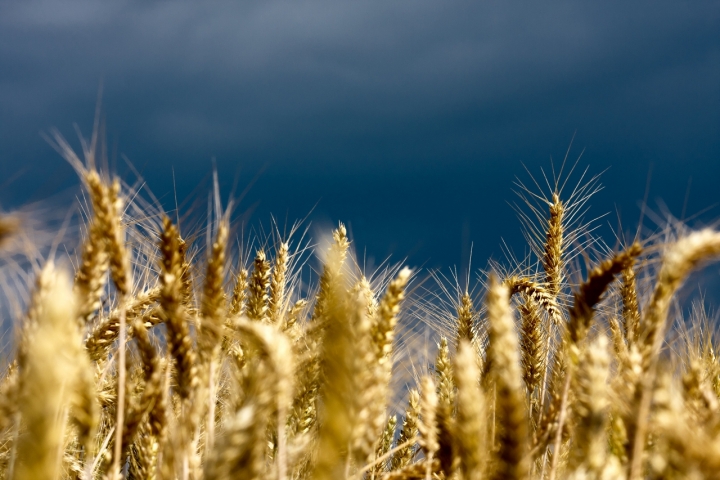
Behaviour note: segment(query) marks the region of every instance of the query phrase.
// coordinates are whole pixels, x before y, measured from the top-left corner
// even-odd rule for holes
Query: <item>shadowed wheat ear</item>
[[[491,479],[521,479],[526,478],[529,468],[527,453],[528,438],[527,419],[522,383],[523,376],[521,367],[518,337],[515,331],[513,317],[510,306],[510,293],[508,287],[498,281],[495,275],[490,275],[486,301],[489,329],[489,348],[488,352],[492,366],[491,376],[496,390],[496,415],[499,433],[499,448],[495,454],[494,467]]]
[[[531,409],[537,407],[539,394],[534,396],[535,391],[540,387],[546,367],[548,334],[538,311],[539,307],[532,297],[525,295],[524,300],[518,307],[521,319],[520,336],[521,357],[523,369],[523,377],[528,393]]]
[[[702,261],[720,255],[720,232],[707,229],[692,233],[669,246],[663,256],[663,262],[657,280],[655,290],[642,320],[641,338],[643,342],[643,365],[644,375],[637,395],[634,409],[637,425],[632,440],[629,480],[634,480],[641,477],[643,453],[647,432],[647,420],[652,400],[652,391],[656,375],[658,356],[664,340],[668,314],[673,296],[684,280]]]

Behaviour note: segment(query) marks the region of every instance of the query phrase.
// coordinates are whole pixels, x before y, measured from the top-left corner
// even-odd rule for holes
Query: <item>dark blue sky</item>
[[[214,158],[226,196],[237,178],[238,192],[258,177],[237,210],[253,210],[251,221],[268,222],[270,213],[292,220],[305,216],[314,206],[313,225],[348,222],[358,249],[378,259],[388,254],[430,267],[463,263],[472,240],[478,267],[491,255],[499,258],[502,237],[521,250],[520,227],[510,206],[514,176],[530,181],[522,163],[535,175],[563,157],[573,135],[572,160],[585,150],[580,165],[602,175],[603,190],[593,201],[592,216],[619,210],[628,229],[636,224],[650,169],[652,176],[649,204],[657,211],[659,197],[677,217],[681,215],[691,178],[686,213],[693,214],[720,202],[720,4],[716,1],[579,2],[435,1],[416,0],[187,2],[181,1],[10,1],[0,2],[0,201],[5,206],[45,197],[78,183],[72,171],[39,135],[56,126],[66,137],[74,137],[73,122],[89,135],[100,82],[110,150],[120,172],[128,172],[123,155],[141,172],[154,193],[172,207],[174,167],[178,196],[185,199],[199,184],[204,199]],[[706,222],[719,217],[717,207],[700,217]],[[618,224],[614,212],[606,222]]]

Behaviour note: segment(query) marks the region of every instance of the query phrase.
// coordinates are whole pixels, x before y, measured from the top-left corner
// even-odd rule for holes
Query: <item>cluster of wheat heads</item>
[[[452,291],[452,312],[429,296],[413,300],[408,287],[418,273],[398,267],[368,280],[353,261],[347,232],[341,224],[319,251],[323,265],[314,288],[302,283],[302,246],[276,234],[250,257],[233,254],[229,216],[215,210],[203,249],[167,215],[137,206],[137,199],[121,182],[99,172],[92,161],[94,145],[86,145],[83,162],[58,138],[58,147],[81,175],[86,194],[87,225],[74,262],[74,278],[56,258],[39,267],[17,333],[16,346],[0,384],[0,476],[21,479],[356,479],[561,479],[720,478],[720,364],[706,316],[694,315],[697,323],[669,343],[677,311],[672,297],[695,266],[720,254],[720,233],[708,229],[648,240],[609,252],[588,268],[575,267],[571,259],[591,246],[578,235],[577,210],[587,198],[581,186],[564,201],[556,190],[533,211],[540,220],[528,231],[537,268],[492,266],[480,275],[482,288]],[[418,318],[441,324],[433,361],[412,358],[412,348],[398,341]],[[23,228],[15,217],[0,218],[0,249]]]

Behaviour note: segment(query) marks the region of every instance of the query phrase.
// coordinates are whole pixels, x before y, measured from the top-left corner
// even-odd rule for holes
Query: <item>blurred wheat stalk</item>
[[[720,232],[705,230],[632,243],[616,252],[600,248],[580,219],[585,204],[596,188],[596,179],[579,184],[564,201],[558,186],[545,197],[520,186],[525,205],[519,208],[533,257],[504,267],[493,263],[478,276],[481,285],[474,289],[436,274],[437,285],[405,298],[416,271],[388,267],[368,279],[353,259],[346,230],[341,223],[320,253],[324,266],[315,287],[301,282],[307,243],[276,231],[250,257],[232,251],[231,224],[216,195],[204,246],[162,212],[140,202],[131,189],[96,169],[96,136],[86,145],[82,161],[59,135],[55,145],[78,172],[85,186],[87,220],[83,242],[77,250],[74,281],[56,260],[41,267],[17,331],[16,350],[0,383],[0,474],[4,478],[31,479],[389,479],[557,479],[720,478],[720,360],[707,317],[700,313],[665,350],[674,320],[673,295],[697,265],[720,255]],[[18,217],[0,216],[0,249],[23,230]],[[439,333],[436,346],[422,345],[422,336],[412,330],[420,320]],[[599,258],[588,269],[578,267],[577,255]]]

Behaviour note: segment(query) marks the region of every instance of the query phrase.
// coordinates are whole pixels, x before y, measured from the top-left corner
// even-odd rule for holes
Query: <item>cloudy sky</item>
[[[73,172],[40,136],[54,127],[74,139],[74,124],[89,135],[100,85],[109,149],[118,171],[128,172],[125,156],[169,209],[173,204],[173,170],[178,197],[186,198],[199,186],[204,196],[215,161],[225,196],[252,186],[236,210],[252,214],[250,220],[267,223],[271,213],[282,220],[305,217],[311,210],[313,224],[324,226],[342,220],[348,223],[357,247],[376,259],[409,257],[413,265],[440,266],[466,263],[471,242],[478,264],[490,255],[501,257],[502,238],[522,252],[519,224],[510,206],[515,175],[528,184],[544,170],[560,163],[574,135],[570,157],[593,174],[602,172],[603,191],[593,200],[592,217],[610,212],[603,222],[616,227],[618,212],[628,230],[636,223],[649,177],[649,206],[678,216],[695,214],[720,202],[720,3],[715,1],[549,2],[386,0],[330,1],[20,1],[0,2],[0,202],[6,206],[45,197],[78,184]],[[717,206],[699,216],[702,222],[719,217]]]

